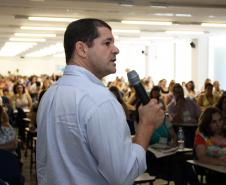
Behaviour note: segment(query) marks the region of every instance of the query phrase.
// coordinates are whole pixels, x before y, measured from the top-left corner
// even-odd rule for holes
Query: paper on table
[[[152,145],[148,147],[148,151],[152,152],[155,156],[157,158],[168,156],[174,154],[178,151],[178,147],[176,146],[177,147],[163,148],[156,148],[156,146],[152,147]]]

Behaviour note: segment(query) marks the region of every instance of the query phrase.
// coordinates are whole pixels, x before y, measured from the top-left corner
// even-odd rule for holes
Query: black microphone
[[[133,70],[127,73],[128,80],[130,85],[133,86],[137,94],[141,100],[142,104],[145,105],[149,102],[150,98],[149,100],[149,97],[146,92],[140,80],[139,76],[135,70]]]

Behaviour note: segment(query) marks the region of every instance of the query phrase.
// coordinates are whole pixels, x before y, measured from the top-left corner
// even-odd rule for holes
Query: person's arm
[[[164,116],[162,111],[157,103],[152,101],[145,106],[140,108],[140,112],[141,116],[137,132],[134,138],[134,144],[132,141],[129,129],[124,112],[120,106],[113,101],[109,101],[101,104],[91,115],[88,121],[86,129],[87,137],[87,141],[91,152],[97,162],[98,166],[97,168],[99,172],[105,177],[106,181],[110,184],[115,184],[119,185],[132,184],[137,176],[141,175],[146,169],[146,151],[151,135],[155,128],[157,128],[162,121]]]
[[[226,162],[225,160],[211,157],[208,157],[206,153],[206,146],[202,144],[200,144],[195,147],[196,153],[196,155],[198,159],[200,162],[214,165],[219,165],[226,166]]]
[[[162,122],[164,118],[164,113],[160,106],[157,102],[156,100],[152,99],[147,105],[139,107],[139,122],[134,140],[134,143],[138,144],[144,148],[146,151],[148,147],[150,139],[155,129],[159,127]]]
[[[204,94],[202,94],[198,97],[197,102],[200,107],[204,106],[203,105],[203,102]]]
[[[31,96],[27,93],[26,95],[28,100],[28,108],[31,109],[32,107],[32,100]]]
[[[17,147],[17,142],[15,137],[14,139],[9,142],[4,144],[0,144],[0,149],[3,149],[9,151],[15,150]]]

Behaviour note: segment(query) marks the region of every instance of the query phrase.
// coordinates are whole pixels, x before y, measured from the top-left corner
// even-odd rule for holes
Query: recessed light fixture
[[[126,20],[122,20],[121,23],[126,24],[130,24],[145,25],[172,25],[172,22],[166,22],[152,21],[134,21]]]

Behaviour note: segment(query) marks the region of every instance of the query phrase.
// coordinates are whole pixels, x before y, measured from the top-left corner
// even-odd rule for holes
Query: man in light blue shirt
[[[42,98],[38,109],[37,122],[38,131],[37,136],[37,176],[39,185],[131,185],[136,177],[144,172],[146,168],[146,155],[145,150],[147,149],[149,140],[152,133],[160,124],[164,116],[158,104],[153,100],[139,110],[140,117],[138,129],[133,142],[131,139],[130,132],[126,120],[125,114],[121,106],[111,92],[102,84],[101,80],[104,76],[116,72],[116,56],[119,52],[118,48],[114,45],[114,39],[109,25],[103,21],[96,19],[81,19],[69,24],[64,36],[64,45],[67,65],[65,69],[64,74],[54,85],[49,88]]]

